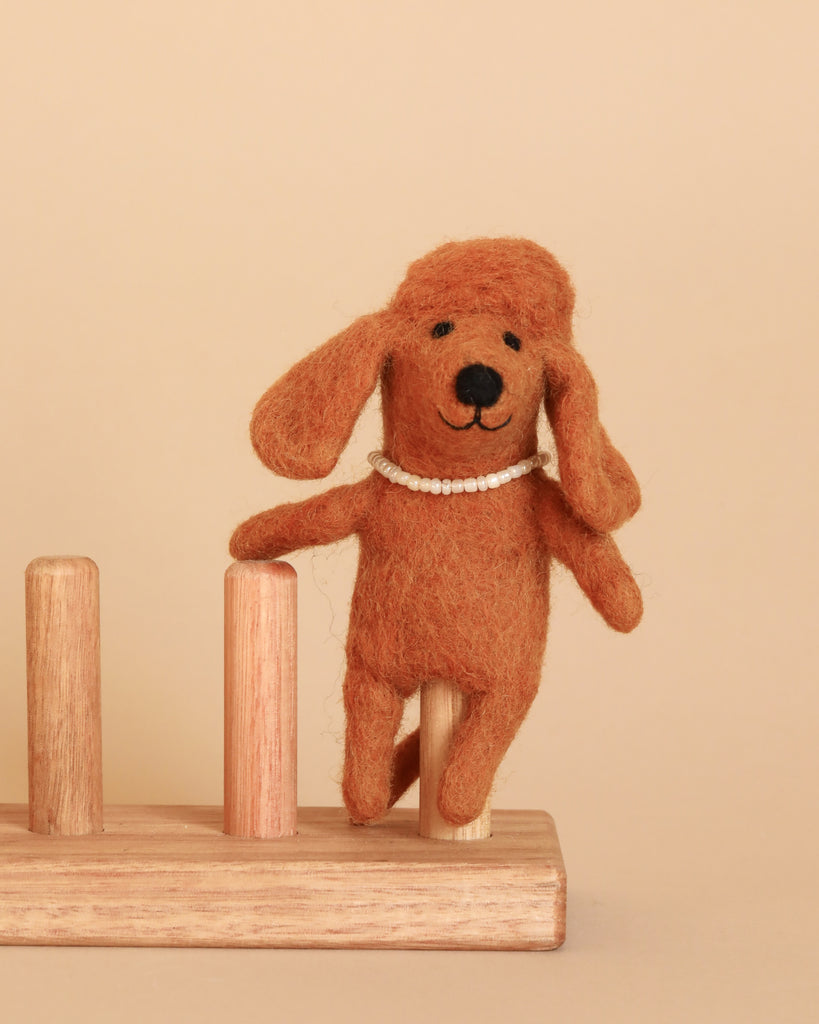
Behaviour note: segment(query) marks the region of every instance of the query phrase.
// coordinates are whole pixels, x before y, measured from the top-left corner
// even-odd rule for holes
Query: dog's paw
[[[611,627],[620,632],[626,633],[631,631],[640,623],[643,613],[643,604],[641,592],[634,578],[628,573],[626,578],[619,580],[607,604],[606,620]]]
[[[347,777],[344,781],[342,789],[344,802],[350,817],[351,823],[355,825],[368,825],[379,821],[387,813],[389,802],[389,789],[384,789],[373,785],[371,780],[359,778],[354,780]]]
[[[232,558],[239,560],[248,560],[256,557],[257,538],[252,519],[242,523],[234,530],[229,543],[229,552]]]
[[[488,792],[483,792],[483,787],[465,785],[462,780],[458,783],[453,782],[450,774],[445,771],[442,777],[438,797],[438,808],[441,815],[449,824],[458,827],[466,826],[481,815],[488,798]]]
[[[260,513],[243,522],[234,530],[229,543],[230,556],[237,560],[270,560],[278,557],[288,549],[282,544],[276,528],[276,509]]]

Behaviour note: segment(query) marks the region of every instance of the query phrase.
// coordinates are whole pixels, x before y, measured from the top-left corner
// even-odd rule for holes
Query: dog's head
[[[535,453],[538,413],[543,402],[556,443],[561,483],[574,512],[595,529],[609,532],[632,515],[639,505],[639,488],[625,460],[613,447],[599,422],[595,382],[570,340],[574,294],[567,273],[547,251],[529,240],[505,238],[448,243],[415,262],[385,310],[362,318],[297,364],[261,398],[254,413],[250,434],[259,457],[274,472],[294,478],[320,478],[333,470],[367,399],[381,379],[385,454],[408,471],[424,476],[456,478],[490,472]]]

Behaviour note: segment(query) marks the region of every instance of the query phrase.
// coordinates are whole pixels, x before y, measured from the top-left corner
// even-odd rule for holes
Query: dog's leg
[[[345,747],[345,760],[342,791],[345,804],[354,824],[366,824],[375,822],[385,814],[390,803],[395,739],[402,717],[404,700],[389,683],[377,677],[361,666],[349,666],[344,683],[344,696],[347,724]]]
[[[419,777],[420,771],[420,729],[416,729],[402,739],[400,743],[395,747],[393,756],[391,786],[388,806],[392,807]]]
[[[438,807],[443,818],[455,826],[466,825],[480,815],[489,797],[495,775],[506,752],[527,713],[536,693],[538,680],[534,678],[525,685],[513,687],[506,691],[496,690],[470,694],[467,713],[454,738],[441,778],[438,795]]]

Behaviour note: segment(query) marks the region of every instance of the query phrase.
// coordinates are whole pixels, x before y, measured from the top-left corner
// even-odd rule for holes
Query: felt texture
[[[439,479],[477,476],[502,469],[536,452],[539,411],[545,407],[558,454],[559,482],[539,470],[495,490],[446,496],[409,491],[373,473],[359,482],[258,514],[237,528],[229,546],[234,558],[274,559],[298,549],[359,535],[360,555],[348,633],[344,700],[347,719],[343,796],[354,823],[376,822],[418,775],[418,733],[396,744],[405,700],[429,679],[447,679],[467,695],[467,712],[450,749],[438,793],[440,814],[453,825],[466,824],[482,811],[497,769],[538,690],[548,622],[550,565],[554,557],[568,567],[597,611],[612,628],[625,632],[637,626],[643,609],[639,590],[609,533],[636,512],[641,496],[632,472],[599,423],[596,385],[570,338],[574,293],[567,274],[550,253],[529,240],[503,238],[448,243],[412,264],[391,302],[381,312],[360,319],[293,367],[258,403],[251,424],[252,441],[262,461],[277,473],[298,478],[325,476],[335,464],[370,393],[381,383],[384,455],[410,473]]]

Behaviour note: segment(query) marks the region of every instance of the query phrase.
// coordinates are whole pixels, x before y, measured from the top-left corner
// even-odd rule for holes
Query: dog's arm
[[[537,474],[538,516],[548,546],[552,554],[572,571],[579,585],[594,607],[611,627],[621,632],[628,632],[635,628],[642,616],[642,599],[639,588],[611,536],[594,531],[574,515],[558,483],[542,474]]]
[[[231,556],[238,560],[273,560],[295,550],[326,544],[343,539],[361,528],[372,505],[374,492],[369,478],[355,484],[341,486],[304,501],[278,506],[253,516],[238,526],[231,537],[229,548]]]

